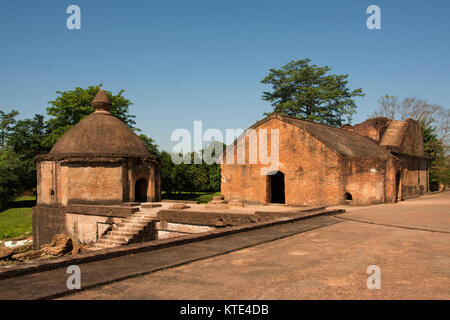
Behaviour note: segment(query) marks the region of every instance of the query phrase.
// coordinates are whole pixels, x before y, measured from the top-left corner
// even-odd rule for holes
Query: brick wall
[[[395,184],[395,178],[386,179],[387,169],[387,162],[380,160],[349,158],[343,158],[311,135],[298,127],[276,119],[272,119],[261,124],[256,130],[266,129],[270,137],[270,129],[279,129],[279,170],[285,174],[285,202],[289,205],[332,205],[344,203],[346,191],[352,194],[353,204],[363,204],[380,203],[391,199],[394,187],[390,186],[389,196],[386,196],[386,184]],[[267,203],[271,201],[270,176],[260,174],[260,169],[265,165],[257,164],[237,164],[236,159],[234,164],[223,163],[221,167],[222,179],[221,191],[226,200],[238,200],[253,203]],[[246,147],[246,158],[248,163],[249,155],[249,147],[247,142]],[[268,152],[270,155],[270,139],[268,145]],[[236,157],[238,150],[236,146],[234,152]],[[228,161],[225,155],[224,162]]]

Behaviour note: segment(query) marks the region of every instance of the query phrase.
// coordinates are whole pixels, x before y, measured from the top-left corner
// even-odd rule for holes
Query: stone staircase
[[[144,241],[155,240],[157,235],[156,226],[157,218],[157,214],[161,207],[151,208],[145,208],[141,207],[139,211],[126,218],[122,219],[122,221],[104,234],[91,247],[92,250],[97,250]]]

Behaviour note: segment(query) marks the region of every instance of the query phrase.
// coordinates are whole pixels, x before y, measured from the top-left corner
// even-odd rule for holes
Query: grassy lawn
[[[36,197],[30,196],[24,196],[18,198],[14,201],[9,204],[8,209],[0,213],[0,239],[10,239],[15,238],[21,236],[31,236],[32,232],[32,207],[35,205]]]
[[[215,196],[219,196],[222,194],[219,192],[196,192],[192,194],[188,192],[182,192],[179,194],[170,194],[163,192],[162,193],[162,199],[183,200],[195,201],[199,201],[201,203],[207,203],[211,201],[214,195]]]

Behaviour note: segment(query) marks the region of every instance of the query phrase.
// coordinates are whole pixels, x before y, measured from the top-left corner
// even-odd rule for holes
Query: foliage
[[[5,111],[0,110],[0,147],[4,150],[5,150],[7,141],[12,130],[16,122],[16,117],[19,113],[15,109],[8,113],[3,112]]]
[[[8,113],[0,110],[0,144],[2,157],[0,163],[0,207],[3,207],[16,196],[26,191],[33,190],[36,186],[36,174],[35,155],[48,153],[59,138],[77,123],[93,112],[92,101],[102,86],[102,85],[91,86],[86,89],[78,88],[67,91],[57,91],[58,96],[55,100],[50,102],[47,112],[50,118],[46,121],[43,115],[36,114],[32,119],[17,120],[18,112],[14,110]],[[129,114],[129,109],[132,103],[121,94],[125,91],[121,90],[115,95],[108,91],[112,104],[111,113],[123,121],[131,128],[138,131],[134,126],[134,116]],[[150,153],[158,155],[158,148],[153,139],[142,134],[140,136]]]
[[[0,209],[4,209],[8,203],[18,196],[23,192],[23,188],[20,179],[20,173],[23,168],[23,163],[15,153],[9,150],[3,150],[2,154],[0,157]]]
[[[140,134],[139,137],[144,143],[147,149],[151,154],[159,156],[158,155],[160,154],[158,149],[158,145],[156,145],[154,139],[151,138],[146,136],[145,134]]]
[[[43,115],[36,114],[33,119],[18,120],[8,140],[8,144],[17,155],[22,163],[21,165],[22,169],[19,173],[19,177],[24,190],[32,190],[36,185],[36,172],[35,155],[48,153],[50,149],[42,144],[42,142],[46,136],[46,127]]]
[[[264,92],[262,98],[271,103],[274,108],[273,112],[313,121],[333,126],[341,126],[345,117],[348,122],[351,122],[352,115],[356,113],[356,107],[353,97],[360,96],[365,96],[361,88],[352,91],[347,87],[348,81],[347,82],[348,75],[344,75],[326,74],[331,70],[328,66],[322,67],[315,65],[310,65],[311,59],[303,59],[305,60],[292,61],[283,66],[281,69],[270,69],[270,73],[260,82],[272,86],[273,91],[269,92]]]
[[[202,161],[199,161],[199,153],[194,152],[184,155],[183,159],[190,159],[190,163],[183,162],[179,164],[173,163],[171,154],[165,151],[161,151],[162,166],[161,170],[162,184],[162,190],[170,194],[175,193],[181,194],[182,191],[193,193],[199,191],[204,191],[215,192],[220,190],[220,183],[221,179],[220,170],[220,166],[217,161],[224,149],[225,145],[220,142],[213,142],[202,150]],[[198,161],[194,161],[195,157]]]

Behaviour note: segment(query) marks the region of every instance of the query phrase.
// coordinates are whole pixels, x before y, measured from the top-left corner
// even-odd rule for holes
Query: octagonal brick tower
[[[142,140],[123,122],[110,113],[111,101],[104,90],[100,90],[92,102],[95,111],[77,124],[61,137],[48,154],[37,156],[37,205],[33,211],[33,233],[35,248],[49,242],[54,234],[65,232],[77,237],[74,233],[83,233],[82,230],[75,230],[67,218],[71,206],[77,205],[85,207],[90,216],[105,217],[105,206],[129,206],[128,202],[160,201],[160,168],[161,162],[159,157],[150,154]]]

